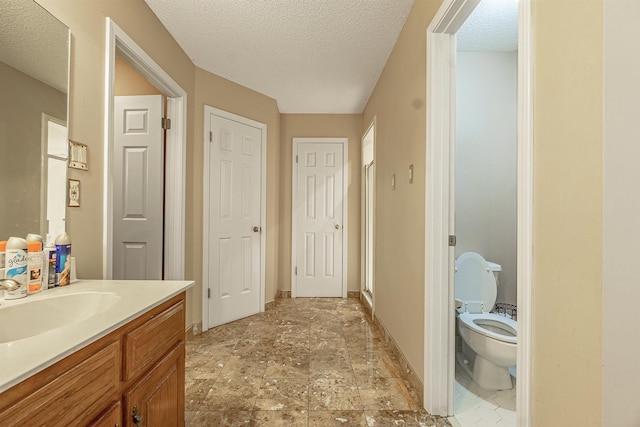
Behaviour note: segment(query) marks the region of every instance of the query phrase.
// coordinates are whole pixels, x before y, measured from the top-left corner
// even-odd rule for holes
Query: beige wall
[[[534,64],[533,96],[534,102],[534,206],[532,346],[532,426],[566,425],[596,426],[601,424],[602,277],[603,77],[603,0],[537,0],[533,2]]]
[[[499,274],[497,301],[516,305],[516,264],[517,228],[516,223],[517,185],[517,52],[458,52],[456,67],[456,131],[455,232],[457,239],[455,250],[456,257],[465,252],[472,251],[479,252],[485,259],[501,264],[502,270]]]
[[[89,171],[69,170],[69,177],[80,180],[82,184],[82,207],[72,209],[69,215],[69,231],[73,239],[74,253],[77,258],[79,278],[102,278],[103,253],[102,223],[103,219],[104,109],[106,17],[110,17],[157,63],[188,93],[187,115],[187,150],[192,152],[194,123],[193,99],[195,95],[195,73],[193,64],[142,0],[96,0],[89,2],[82,0],[39,0],[40,4],[71,29],[71,39],[69,138],[89,146]],[[193,253],[193,200],[188,192],[186,202],[186,248]],[[196,279],[191,263],[187,263],[185,270],[185,279]],[[188,293],[187,305],[189,313],[193,310],[193,290]],[[192,172],[188,169],[188,181]]]
[[[128,96],[151,95],[162,95],[162,92],[156,88],[150,83],[135,69],[126,61],[119,57],[116,57],[115,65],[114,88],[114,96]]]
[[[605,75],[604,108],[604,179],[603,222],[603,314],[602,426],[640,426],[640,411],[637,396],[640,379],[640,369],[636,368],[640,346],[635,302],[640,300],[638,245],[640,238],[640,198],[637,193],[640,174],[638,163],[640,156],[640,125],[637,105],[640,98],[640,56],[637,49],[637,42],[640,38],[640,2],[632,0],[605,1],[604,71]]]
[[[18,70],[0,62],[0,93],[2,97],[0,104],[0,180],[2,187],[0,191],[3,201],[0,211],[0,240],[6,240],[12,236],[25,237],[29,233],[42,233],[40,220],[41,206],[42,116],[43,112],[66,122],[66,94],[39,81]]]
[[[281,114],[281,135],[279,179],[279,185],[281,190],[279,224],[280,228],[279,263],[279,290],[291,290],[291,268],[292,184],[292,142],[294,137],[348,137],[348,198],[347,283],[349,291],[360,291],[360,167],[362,127],[362,116],[358,114],[347,115],[319,114]]]
[[[280,161],[279,156],[280,114],[275,100],[223,78],[196,67],[196,82],[197,92],[195,96],[195,134],[199,136],[188,155],[188,169],[193,171],[193,181],[188,183],[188,194],[194,202],[194,227],[193,231],[195,252],[187,253],[186,259],[191,260],[196,279],[200,281],[202,277],[202,258],[201,253],[202,243],[203,193],[204,141],[203,137],[204,121],[204,106],[206,105],[263,123],[267,125],[267,177],[266,260],[266,281],[265,302],[273,300],[277,291],[278,275],[278,244],[279,188],[278,177]],[[194,321],[201,318],[201,289],[198,284],[194,297],[195,304]]]
[[[376,313],[392,335],[420,379],[423,380],[424,330],[424,299],[425,167],[426,115],[425,106],[426,84],[426,28],[440,6],[441,1],[416,1],[372,95],[364,111],[362,133],[366,130],[372,120],[376,116],[376,135],[375,160],[376,164],[375,259],[374,265]],[[414,184],[408,184],[408,169],[410,164],[414,164]],[[390,183],[392,174],[396,174],[396,189],[392,190]]]

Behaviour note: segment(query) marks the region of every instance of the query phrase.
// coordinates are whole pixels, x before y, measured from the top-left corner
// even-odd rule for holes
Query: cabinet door
[[[92,354],[83,349],[78,352],[75,357],[87,357],[83,361],[63,373],[0,413],[0,426],[30,426],[65,427],[83,425],[93,418],[112,402],[119,389],[119,380],[121,368],[121,358],[120,341],[115,341],[99,351]]]
[[[125,426],[149,427],[160,426],[184,426],[184,344],[181,342],[133,386],[130,390],[125,393]]]
[[[88,427],[120,427],[122,424],[122,406],[120,402],[115,402],[108,410],[91,423],[90,423]]]

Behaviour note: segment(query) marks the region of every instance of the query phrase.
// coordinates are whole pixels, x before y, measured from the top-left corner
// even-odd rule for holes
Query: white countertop
[[[11,328],[10,320],[6,323],[1,315],[3,308],[12,307],[42,299],[55,298],[71,294],[101,292],[114,294],[119,298],[109,308],[82,321],[50,330],[35,336],[5,343],[0,343],[0,392],[4,391],[113,331],[135,318],[168,300],[194,285],[194,281],[129,281],[107,280],[81,280],[68,286],[49,289],[22,299],[12,300],[0,299],[0,328]],[[69,302],[67,310],[75,310]],[[66,298],[58,298],[62,305]],[[41,321],[46,323],[48,319],[43,317]]]

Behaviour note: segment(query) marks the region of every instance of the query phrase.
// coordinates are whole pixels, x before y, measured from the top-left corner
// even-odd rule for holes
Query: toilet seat
[[[492,269],[487,262],[480,254],[473,252],[466,252],[459,256],[455,262],[455,299],[463,302],[464,304],[462,311],[472,311],[477,313],[484,312],[490,312],[493,308],[495,304],[497,296],[497,286],[495,276]]]
[[[459,321],[471,330],[487,337],[509,344],[517,344],[517,322],[502,315],[491,313],[474,314],[465,312],[459,314]]]

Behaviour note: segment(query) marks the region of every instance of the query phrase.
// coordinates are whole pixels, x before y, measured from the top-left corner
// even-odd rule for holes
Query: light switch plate
[[[396,174],[392,174],[391,181],[391,186],[393,190],[395,190],[396,184]]]

